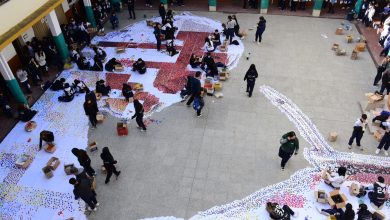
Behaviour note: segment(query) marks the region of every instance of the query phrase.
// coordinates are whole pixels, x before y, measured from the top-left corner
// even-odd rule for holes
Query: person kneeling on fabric
[[[192,68],[196,68],[200,66],[201,62],[199,60],[200,58],[194,54],[192,54],[190,58],[190,65]]]
[[[73,85],[72,83],[73,90],[74,88],[75,93],[85,93],[86,90],[85,89],[86,86],[85,86],[84,82],[83,82],[79,80],[75,79]]]
[[[335,172],[331,173],[327,172],[326,174],[326,178],[324,180],[325,183],[330,186],[334,188],[340,188],[341,184],[342,185],[346,178],[346,174],[347,170],[346,167],[339,167],[336,174]]]
[[[77,61],[77,65],[80,70],[90,70],[91,66],[90,67],[90,62],[85,58],[87,57],[81,56]]]
[[[207,52],[205,57],[203,57],[201,65],[201,69],[205,70],[206,67],[204,66],[209,66],[213,63],[215,63],[215,62],[210,52]]]
[[[218,30],[216,28],[215,32],[211,36],[212,43],[213,43],[215,48],[217,48],[220,44],[221,46],[221,43],[220,34]]]
[[[369,198],[371,203],[372,203],[379,208],[383,205],[388,198],[388,195],[384,178],[382,176],[378,176],[378,181],[373,184],[374,185],[370,187],[366,187],[367,190],[373,190],[369,192],[368,193],[368,198]]]
[[[358,220],[376,220],[378,219],[373,219],[373,215],[372,214],[368,209],[367,205],[365,204],[359,204],[359,208],[357,212],[358,218]]]
[[[337,220],[354,220],[355,216],[355,213],[350,203],[347,203],[345,208],[345,212],[342,208],[337,208],[336,205],[331,209],[321,209],[317,207],[316,208],[319,213],[324,215],[327,216],[332,216]]]
[[[218,76],[219,72],[218,74],[218,69],[215,63],[213,63],[209,66],[208,67],[206,71],[206,77],[211,77],[215,78],[213,77]]]
[[[132,91],[132,90],[131,86],[125,83],[124,82],[122,89],[122,94],[125,98],[126,101],[129,102],[129,99],[132,98],[133,98],[134,94]]]
[[[73,89],[68,83],[65,83],[64,90],[64,95],[59,97],[58,96],[58,101],[63,102],[69,102],[73,100],[75,91]]]
[[[133,69],[131,70],[136,71],[137,71],[141,74],[147,73],[146,72],[146,65],[144,61],[140,58],[133,64]]]
[[[109,60],[105,65],[105,69],[106,71],[110,71],[110,72],[114,70],[116,65],[121,65],[121,63],[120,62],[115,59],[117,58],[113,58]]]
[[[286,205],[280,206],[279,204],[270,202],[267,202],[266,207],[267,212],[268,212],[271,219],[278,220],[290,220],[291,218],[291,216],[297,217],[297,213],[294,212],[290,207]]]
[[[208,52],[212,52],[215,51],[216,47],[215,49],[213,42],[209,39],[211,38],[207,37],[205,39],[205,43],[202,49],[204,49]]]
[[[95,58],[96,58],[102,61],[106,58],[107,54],[106,53],[102,48],[98,47],[94,46],[96,47],[93,47],[93,49],[95,53],[94,59]]]
[[[54,91],[58,91],[64,89],[64,85],[66,81],[64,78],[59,78],[61,79],[57,80],[51,85],[50,90]]]
[[[20,104],[18,108],[18,118],[23,122],[27,122],[31,120],[35,115],[38,112],[34,110],[32,110],[27,106],[23,104]]]
[[[103,64],[101,60],[95,56],[94,60],[94,64],[91,69],[93,71],[103,71]]]
[[[178,53],[175,47],[174,40],[168,40],[167,43],[166,48],[167,46],[167,51],[169,55],[169,56],[173,56],[177,54]]]
[[[108,96],[109,92],[110,94],[111,88],[112,87],[105,85],[105,81],[104,80],[100,80],[96,82],[96,93],[100,93],[104,96]]]
[[[372,120],[373,124],[376,121],[380,121],[380,125],[379,126],[383,129],[384,129],[385,131],[386,127],[382,125],[382,122],[386,122],[390,115],[390,112],[388,111],[382,110],[384,111],[381,111],[380,115],[375,116]]]

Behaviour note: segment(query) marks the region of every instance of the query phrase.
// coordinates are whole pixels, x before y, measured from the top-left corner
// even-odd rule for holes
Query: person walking
[[[28,74],[24,69],[20,69],[18,70],[17,70],[16,74],[20,82],[28,94],[31,94],[32,93],[31,88],[30,84],[29,86],[28,78]]]
[[[76,180],[76,178],[71,178],[69,181],[70,184],[74,186],[73,192],[75,197],[75,200],[78,200],[80,197],[88,206],[87,210],[90,211],[97,211],[97,206],[99,206],[99,204],[96,198],[96,194],[94,190],[92,188],[92,181],[86,178],[81,178],[83,179]]]
[[[195,73],[195,77],[190,78],[191,95],[189,99],[186,104],[189,108],[191,105],[191,104],[194,100],[194,98],[200,96],[201,90],[201,82],[200,84],[201,73],[202,72],[198,71]]]
[[[362,114],[362,116],[356,120],[356,121],[354,124],[352,135],[349,140],[348,145],[349,145],[348,148],[351,149],[352,149],[352,144],[355,138],[356,138],[356,143],[358,147],[362,150],[363,150],[363,146],[362,148],[360,142],[363,136],[365,129],[366,125],[367,115],[366,114]]]
[[[378,146],[376,152],[375,150],[375,154],[379,154],[382,149],[383,148],[384,148],[384,152],[387,157],[388,155],[387,149],[388,151],[390,144],[390,122],[386,121],[384,122],[381,123],[381,124],[385,129],[385,133],[382,138]]]
[[[129,15],[129,19],[134,19],[134,20],[136,19],[135,10],[135,0],[128,0],[127,3]]]
[[[256,69],[255,64],[251,64],[250,68],[248,70],[245,75],[244,80],[245,81],[247,81],[247,87],[246,92],[248,93],[248,97],[251,97],[252,95],[255,84],[256,78],[258,77],[258,73]]]
[[[291,131],[282,136],[281,140],[280,138],[280,143],[281,145],[279,149],[279,157],[283,158],[282,159],[281,164],[281,168],[283,172],[286,164],[293,154],[296,155],[298,154],[299,146],[299,142],[294,131]]]
[[[121,172],[116,170],[115,164],[117,164],[117,161],[115,160],[110,152],[108,147],[104,147],[100,156],[103,161],[104,166],[107,172],[105,183],[106,184],[109,182],[112,175],[114,173],[116,177],[116,179],[118,178]]]
[[[382,60],[382,64],[377,67],[377,73],[375,77],[373,85],[376,86],[377,86],[382,77],[382,73],[386,70],[388,66],[390,61],[390,57],[386,56],[388,57],[386,57]]]
[[[159,14],[161,18],[162,22],[161,20],[161,24],[165,24],[165,21],[166,11],[165,7],[163,3],[160,3],[159,10]]]
[[[158,22],[156,25],[155,23],[154,30],[153,34],[155,35],[155,36],[157,44],[157,51],[160,51],[161,49],[161,26]]]
[[[136,119],[136,121],[139,129],[140,127],[141,131],[145,131],[147,130],[145,125],[143,121],[144,111],[143,105],[138,101],[140,100],[134,99],[133,103],[134,105],[135,113],[132,117],[131,119],[137,118]]]
[[[261,44],[260,43],[262,39],[262,35],[266,28],[266,21],[263,16],[260,16],[259,18],[259,22],[257,24],[257,28],[255,36],[255,42],[257,42],[257,44]]]
[[[96,118],[98,111],[99,111],[97,107],[91,99],[87,99],[84,103],[83,107],[84,107],[85,114],[89,117],[89,120],[92,126],[91,129],[95,129],[97,124],[97,118]]]
[[[383,94],[383,93],[386,88],[386,93],[389,94],[390,90],[390,69],[388,69],[384,71],[382,75],[382,83],[381,88],[379,92],[379,93]]]
[[[236,21],[231,17],[233,16],[228,16],[228,21],[226,25],[227,27],[227,32],[228,34],[227,39],[230,39],[230,43],[231,45],[234,35],[235,31],[234,27],[236,26]]]
[[[70,151],[77,157],[79,163],[84,169],[89,176],[91,177],[96,175],[96,174],[95,170],[91,167],[91,160],[88,155],[86,151],[82,149],[74,148]]]

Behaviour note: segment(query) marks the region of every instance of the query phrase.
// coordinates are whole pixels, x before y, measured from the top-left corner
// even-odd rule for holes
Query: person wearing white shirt
[[[352,144],[355,138],[356,138],[356,143],[358,147],[360,147],[361,150],[364,150],[363,149],[360,144],[360,142],[363,136],[365,129],[367,116],[366,114],[362,114],[361,118],[358,118],[354,125],[352,135],[349,140],[348,145],[349,145],[348,148],[350,149],[352,148]]]
[[[207,52],[211,52],[215,51],[215,48],[213,42],[209,39],[211,38],[207,37],[205,39],[205,43],[203,47],[203,50],[204,48]]]
[[[46,59],[46,57],[45,52],[41,49],[39,49],[35,54],[35,60],[38,62],[39,68],[41,72],[42,73],[46,73],[48,70]]]
[[[378,146],[376,151],[374,152],[377,154],[379,154],[382,149],[383,148],[384,148],[384,152],[386,156],[388,156],[388,152],[387,152],[389,148],[390,144],[390,122],[386,121],[387,122],[382,122],[382,124],[386,129],[385,128],[385,133],[380,142]]]
[[[28,82],[28,75],[26,71],[22,69],[18,69],[16,73],[17,76],[20,82],[27,92],[28,94],[32,94],[31,87]]]
[[[342,185],[346,178],[346,171],[347,171],[346,167],[339,167],[337,171],[337,174],[336,172],[330,173],[326,173],[326,178],[324,181],[325,183],[334,188],[340,188],[341,184]]]
[[[227,37],[226,35],[227,39],[230,39],[230,45],[232,42],[232,40],[234,36],[234,31],[235,33],[234,27],[235,27],[237,23],[236,22],[232,17],[233,16],[228,16],[228,21],[226,25],[227,29],[227,35],[228,33]]]

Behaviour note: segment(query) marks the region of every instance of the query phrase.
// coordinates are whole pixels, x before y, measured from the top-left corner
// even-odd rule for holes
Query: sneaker
[[[348,145],[348,149],[352,149],[352,145]]]
[[[285,168],[283,167],[281,167],[281,169],[283,172]]]
[[[97,207],[100,205],[98,202],[94,205]]]
[[[89,211],[97,211],[97,208],[96,207],[93,209],[92,210],[89,206],[87,209]]]
[[[388,151],[384,151],[385,155],[388,156]]]
[[[375,152],[375,154],[379,154],[381,150],[382,149],[377,149]]]
[[[196,116],[198,117],[199,118],[203,115],[201,114]]]

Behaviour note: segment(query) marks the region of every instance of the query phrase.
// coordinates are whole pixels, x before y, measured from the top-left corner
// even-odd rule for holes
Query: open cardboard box
[[[327,199],[330,206],[332,207],[336,206],[338,208],[343,208],[345,207],[348,200],[347,201],[347,197],[338,190],[335,190],[329,193],[329,197]]]
[[[52,171],[52,168],[50,166],[46,166],[42,168],[43,173],[44,173],[47,178],[52,178],[54,175]]]
[[[47,163],[46,165],[50,167],[52,170],[56,170],[60,163],[60,160],[56,157],[51,157],[51,158]]]
[[[360,184],[356,183],[352,183],[350,187],[349,188],[349,192],[351,196],[357,196],[360,192]]]
[[[88,149],[92,152],[96,151],[97,149],[98,151],[97,142],[93,141],[95,142],[93,142],[88,145]]]
[[[381,220],[385,220],[386,219],[386,215],[382,212],[378,210],[377,210],[373,213],[373,217],[374,216],[379,219]]]
[[[65,164],[64,166],[64,170],[67,175],[72,175],[72,169],[74,168],[74,164],[73,163],[71,164]]]
[[[327,195],[325,191],[323,190],[317,190],[319,191],[315,191],[315,197],[317,202],[322,203],[328,203],[327,199]]]
[[[97,122],[99,123],[103,123],[104,119],[104,115],[101,113],[97,113],[96,118]]]
[[[28,154],[24,154],[20,156],[15,163],[17,167],[25,169],[30,165],[32,161],[31,156],[27,155]]]

